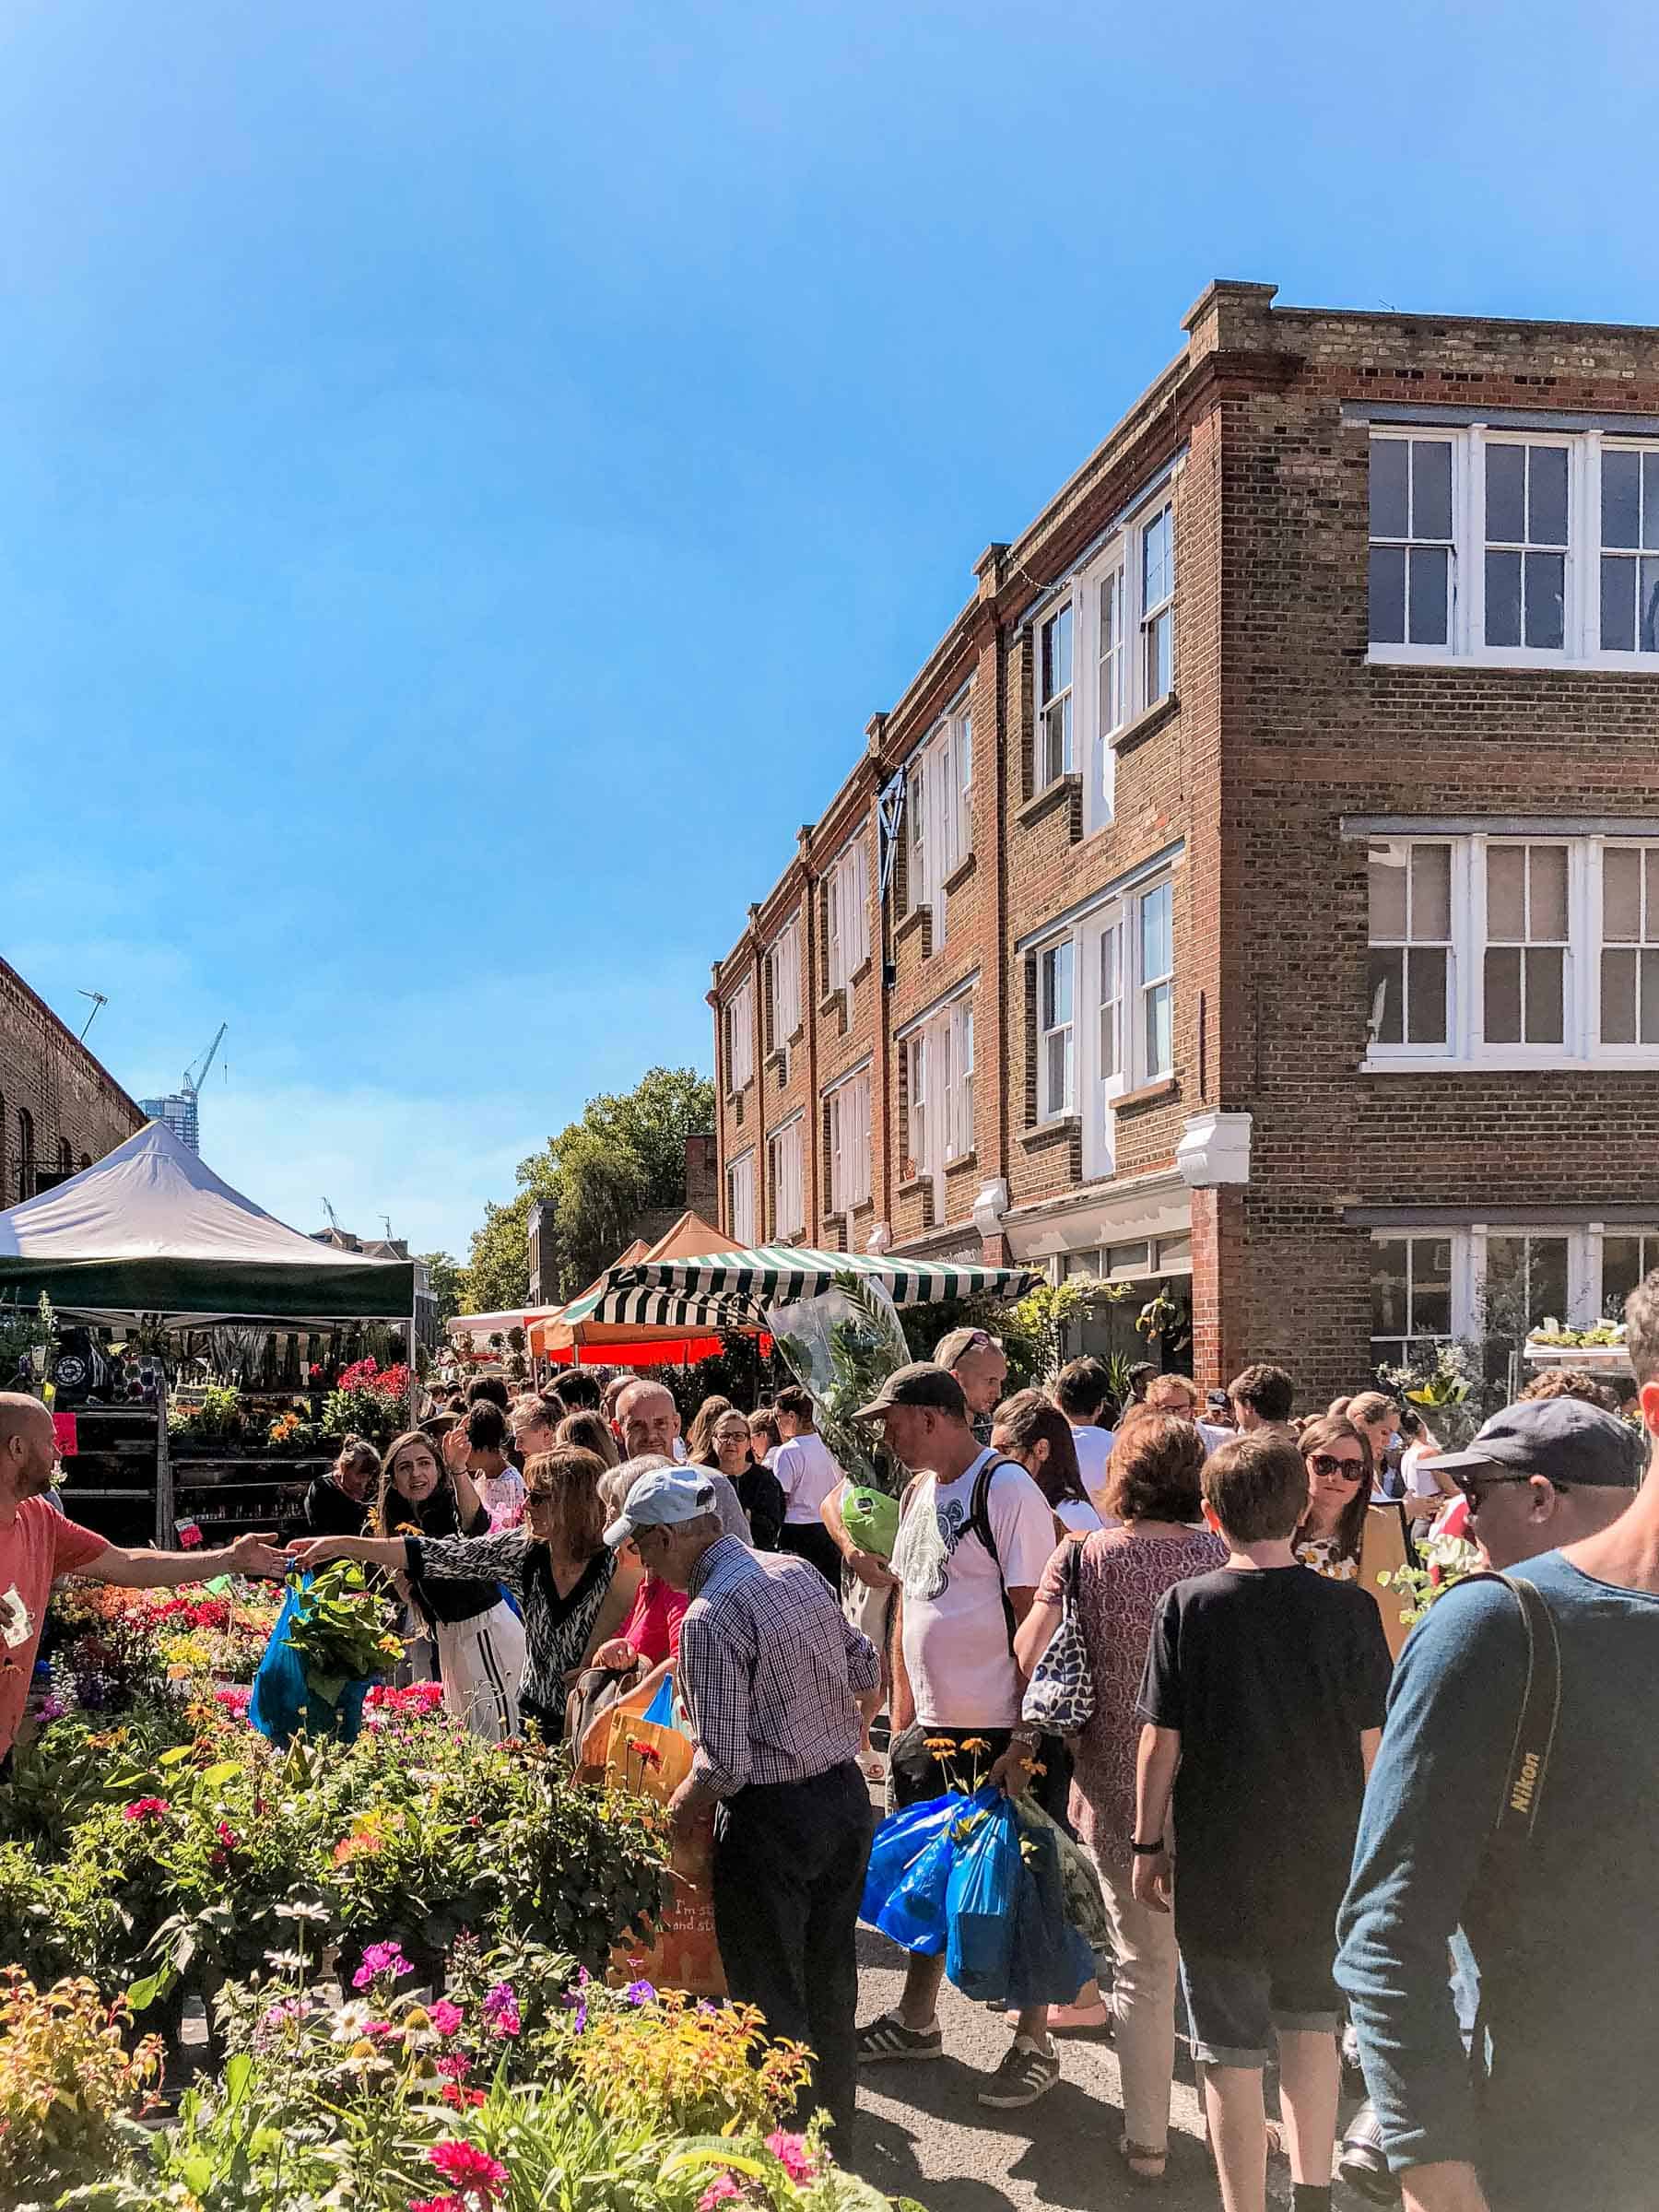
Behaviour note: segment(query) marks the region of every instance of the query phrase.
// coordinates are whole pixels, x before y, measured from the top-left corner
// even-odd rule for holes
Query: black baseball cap
[[[1488,1420],[1465,1449],[1425,1458],[1420,1465],[1456,1473],[1490,1466],[1541,1476],[1559,1487],[1606,1487],[1634,1489],[1641,1484],[1648,1458],[1642,1434],[1611,1413],[1576,1397],[1564,1396],[1514,1403]]]
[[[961,1386],[950,1371],[935,1362],[919,1361],[901,1366],[888,1376],[873,1399],[854,1411],[853,1419],[874,1418],[891,1407],[900,1406],[928,1408],[967,1418],[967,1404]]]

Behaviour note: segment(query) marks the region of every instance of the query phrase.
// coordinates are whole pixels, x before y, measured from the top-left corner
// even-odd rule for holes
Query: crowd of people
[[[66,1571],[156,1583],[356,1558],[385,1575],[405,1610],[406,1667],[440,1679],[449,1710],[484,1735],[580,1739],[607,1699],[674,1677],[695,1756],[672,1810],[677,1834],[712,1818],[714,1922],[731,1990],[816,2054],[808,2101],[850,2133],[859,2069],[942,2059],[941,1958],[912,1953],[894,2007],[859,2029],[854,1932],[878,1786],[891,1813],[974,1779],[1038,1800],[1079,1840],[1099,1876],[1112,1942],[1071,2001],[1018,2009],[1006,2056],[977,2094],[992,2109],[1031,2105],[1061,2079],[1064,2034],[1105,2029],[1121,2058],[1124,2171],[1153,2186],[1167,2173],[1172,2079],[1182,2036],[1196,2070],[1225,2212],[1263,2212],[1270,2157],[1287,2154],[1297,2207],[1328,2206],[1335,2162],[1371,2196],[1425,2212],[1649,2206],[1659,2130],[1648,2116],[1654,1924],[1644,1891],[1659,1804],[1647,1717],[1659,1670],[1659,1492],[1641,1430],[1659,1434],[1659,1275],[1631,1296],[1627,1316],[1641,1423],[1587,1374],[1543,1375],[1461,1450],[1444,1450],[1417,1410],[1373,1388],[1301,1414],[1292,1376],[1259,1362],[1206,1398],[1187,1377],[1136,1369],[1121,1406],[1100,1360],[1072,1359],[1045,1389],[1007,1390],[1007,1359],[990,1332],[956,1329],[858,1410],[903,1477],[884,1535],[818,1430],[811,1394],[792,1385],[752,1410],[711,1397],[683,1436],[675,1394],[655,1379],[571,1371],[519,1397],[486,1377],[380,1453],[352,1438],[305,1500],[306,1534],[278,1548],[249,1537],[222,1554],[122,1552],[50,1511],[52,1422],[31,1398],[0,1398],[0,1579],[13,1665],[0,1684],[0,1754],[8,1754],[50,1582]],[[1471,1539],[1489,1571],[1441,1596],[1407,1641],[1382,1575],[1445,1531]],[[1093,1710],[1064,1742],[1027,1713],[1031,1683],[1062,1626],[1086,1656]],[[1371,2100],[1338,2146],[1344,2032]],[[1279,2115],[1269,2117],[1264,2078],[1277,2056]]]

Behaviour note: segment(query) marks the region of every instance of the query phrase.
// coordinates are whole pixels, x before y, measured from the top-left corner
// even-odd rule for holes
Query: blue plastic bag
[[[1022,1870],[1018,1827],[1011,1804],[1000,1794],[966,1840],[956,1848],[946,1893],[947,1974],[968,1996],[982,2002],[1006,1998]]]
[[[965,1810],[969,1801],[959,1792],[948,1792],[938,1797],[901,1809],[882,1823],[873,1840],[859,1917],[871,1924],[880,1926],[881,1914],[905,1875],[940,1831]]]
[[[641,1717],[647,1722],[675,1729],[679,1725],[675,1708],[674,1680],[671,1674],[665,1674],[650,1704]]]
[[[347,1683],[336,1703],[327,1702],[309,1688],[300,1658],[288,1642],[289,1627],[312,1577],[303,1575],[298,1591],[290,1583],[254,1678],[249,1710],[250,1724],[281,1748],[301,1729],[313,1736],[329,1736],[348,1744],[359,1735],[369,1679]]]
[[[1072,2003],[1096,1969],[1092,1952],[1084,1936],[1067,1920],[1058,1844],[1053,1830],[1024,1830],[1027,1847],[1021,1857],[1005,2001],[1012,2007]]]

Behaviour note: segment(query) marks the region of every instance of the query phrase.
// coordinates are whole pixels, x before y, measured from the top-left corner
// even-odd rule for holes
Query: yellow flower
[[[991,1752],[992,1747],[987,1739],[978,1736],[971,1736],[961,1740],[960,1747],[963,1752],[971,1754],[982,1754]]]

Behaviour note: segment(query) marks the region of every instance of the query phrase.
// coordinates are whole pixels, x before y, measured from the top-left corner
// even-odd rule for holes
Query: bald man
[[[47,1408],[30,1395],[0,1392],[0,1781],[9,1771],[13,1744],[25,1707],[52,1584],[65,1575],[80,1574],[125,1587],[172,1587],[234,1572],[281,1579],[287,1571],[286,1561],[263,1537],[250,1533],[221,1550],[180,1552],[121,1548],[54,1511],[47,1499],[56,1471],[57,1451],[53,1418]]]
[[[653,1453],[674,1462],[685,1457],[680,1441],[680,1416],[673,1394],[665,1384],[646,1378],[628,1382],[615,1402],[615,1425],[618,1430],[625,1461]],[[723,1532],[747,1545],[753,1541],[749,1524],[734,1484],[715,1468],[701,1469],[712,1483]]]

